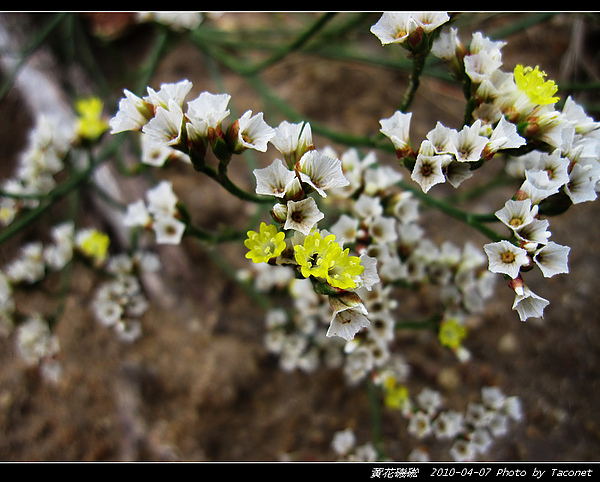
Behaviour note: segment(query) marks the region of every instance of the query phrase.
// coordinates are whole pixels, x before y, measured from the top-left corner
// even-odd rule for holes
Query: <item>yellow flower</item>
[[[326,259],[329,248],[333,245],[340,247],[335,242],[335,235],[328,235],[324,240],[319,232],[315,232],[314,234],[306,236],[303,245],[297,245],[294,247],[295,251],[295,258],[299,265],[303,276],[306,278],[313,276],[319,278],[325,278],[327,275],[327,266]]]
[[[551,97],[557,92],[558,88],[553,80],[544,81],[546,76],[545,72],[539,70],[538,65],[534,69],[530,67],[525,67],[519,64],[514,68],[514,79],[517,86],[522,92],[526,93],[530,100],[534,103],[540,105],[544,105],[556,103],[560,97]]]
[[[75,103],[75,108],[79,116],[77,120],[77,131],[80,138],[93,141],[99,138],[107,129],[109,125],[107,121],[102,116],[103,102],[98,98],[93,97],[85,99],[80,99]]]
[[[409,399],[409,392],[406,386],[398,384],[396,380],[393,376],[387,376],[383,383],[384,399],[385,406],[392,409],[400,410],[404,408]]]
[[[250,259],[255,263],[268,262],[269,260],[278,256],[283,252],[286,246],[284,232],[278,232],[276,227],[262,222],[260,226],[260,232],[252,231],[247,232],[248,237],[243,244],[250,250],[245,256]]]
[[[360,258],[355,256],[348,256],[349,248],[343,251],[336,242],[337,249],[334,247],[330,248],[326,255],[324,264],[327,266],[326,281],[333,287],[341,289],[351,289],[356,287],[356,283],[355,279],[364,271],[364,267],[360,263]]]
[[[450,318],[445,320],[441,323],[438,335],[438,338],[441,344],[451,349],[457,349],[461,344],[467,334],[467,328],[455,318]]]
[[[99,261],[103,261],[108,256],[108,248],[110,243],[110,239],[108,235],[95,229],[91,229],[85,231],[85,232],[80,239],[79,246],[82,252],[86,255]]]

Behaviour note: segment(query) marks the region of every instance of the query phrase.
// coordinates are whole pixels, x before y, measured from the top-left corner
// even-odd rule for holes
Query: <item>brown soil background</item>
[[[334,431],[353,426],[360,444],[371,439],[371,420],[365,387],[348,387],[340,371],[322,370],[312,375],[282,372],[263,346],[263,314],[251,298],[216,263],[208,250],[188,239],[180,247],[157,248],[164,262],[165,297],[151,296],[152,308],[143,318],[144,336],[133,344],[124,344],[94,320],[87,306],[99,281],[87,268],[77,267],[62,319],[56,327],[64,376],[58,386],[45,383],[15,356],[12,338],[0,339],[0,461],[278,461],[286,453],[292,460],[323,461],[336,459],[330,445]],[[597,293],[600,262],[600,203],[584,203],[551,220],[552,240],[571,246],[570,274],[531,281],[533,290],[551,301],[543,321],[521,322],[511,308],[512,294],[499,283],[497,296],[471,332],[465,345],[473,352],[472,362],[462,366],[431,337],[420,333],[403,336],[400,347],[413,369],[410,383],[415,393],[425,385],[441,390],[449,406],[463,411],[469,401],[479,401],[481,386],[496,384],[507,394],[522,397],[525,420],[496,442],[485,458],[492,461],[596,461],[600,459],[600,298]],[[263,77],[273,90],[309,119],[362,135],[377,132],[379,119],[392,115],[406,84],[406,74],[364,64],[338,61],[298,51],[266,71]],[[579,25],[579,14],[562,14],[508,38],[503,53],[505,71],[517,64],[538,65],[558,82],[585,79],[598,81],[598,16],[589,16]],[[243,227],[251,213],[211,181],[178,164],[156,174],[170,178],[200,225],[215,229],[224,221]],[[442,81],[424,80],[413,107],[413,138],[419,139],[439,121],[458,128],[462,111],[462,93]],[[187,78],[195,84],[191,95],[215,88],[205,58],[192,44],[182,41],[163,58],[150,85]],[[23,142],[29,118],[18,92],[12,91],[0,104],[4,121],[0,141],[3,176],[10,176],[12,163]],[[383,410],[384,434],[389,457],[402,461],[417,443],[406,433],[406,422],[398,413]],[[483,244],[487,240],[428,210],[420,222],[435,241],[472,239]],[[109,45],[135,64],[147,49],[151,38],[148,25],[125,33]],[[223,80],[238,112],[264,110],[259,99],[243,80],[222,69]],[[481,14],[465,14],[464,23],[485,34],[523,19],[526,14]],[[258,28],[273,22],[270,14],[236,13],[211,20],[224,28]],[[115,103],[125,86],[112,76],[106,41],[91,36],[101,67],[115,88],[112,94]],[[20,35],[49,19],[43,15],[3,14]],[[373,13],[348,40],[376,50],[383,48],[367,30],[380,16]],[[477,207],[483,211],[496,210],[515,192],[511,186],[485,198]],[[2,263],[11,258],[19,244],[41,233],[33,227],[0,248]],[[82,206],[82,219],[107,227],[100,208],[89,198]],[[426,304],[409,293],[398,292],[401,307],[410,313],[426,312]],[[242,246],[228,243],[218,249],[234,266],[245,266]],[[297,27],[303,14],[278,14],[278,21]],[[78,69],[60,68],[50,72],[62,82]],[[433,444],[432,454],[448,461],[447,447]],[[34,307],[47,302],[32,291],[25,300]],[[576,96],[584,105],[599,100],[590,92]],[[94,93],[93,76],[83,76],[85,87]],[[315,135],[317,148],[330,142]],[[240,182],[252,187],[249,176],[240,175]],[[270,118],[266,110],[266,121],[275,126],[281,119]],[[66,59],[53,59],[54,65],[66,65]],[[262,163],[274,155],[270,148]]]

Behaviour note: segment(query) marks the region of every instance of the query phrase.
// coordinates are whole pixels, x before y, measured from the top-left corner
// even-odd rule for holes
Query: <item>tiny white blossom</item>
[[[36,314],[27,318],[27,320],[18,326],[15,339],[18,351],[25,362],[29,365],[37,365],[43,358],[53,356],[59,351],[59,343],[56,336],[52,335],[48,324],[41,316]]]
[[[189,80],[185,79],[175,83],[162,83],[158,92],[151,87],[147,87],[148,95],[143,99],[156,107],[161,107],[165,109],[171,110],[170,102],[172,102],[181,108],[185,98],[190,91],[193,85]]]
[[[359,220],[346,214],[342,214],[338,220],[331,226],[330,230],[336,237],[336,241],[342,246],[347,243],[353,243],[356,239],[358,232],[359,224]]]
[[[367,317],[368,312],[359,297],[353,293],[348,293],[342,296],[328,297],[333,311],[333,315],[326,335],[327,337],[338,336],[348,341],[353,339],[356,334],[363,328],[367,328],[371,323]]]
[[[125,97],[120,100],[118,110],[114,117],[109,120],[109,125],[111,128],[111,134],[115,134],[121,132],[133,130],[140,130],[155,115],[151,105],[125,88],[124,92]]]
[[[256,187],[256,194],[272,195],[283,198],[286,193],[286,188],[296,177],[295,173],[285,167],[281,159],[275,159],[269,166],[259,169],[255,169],[253,172],[257,182]]]
[[[312,133],[310,123],[306,122],[302,122],[294,124],[287,121],[282,121],[274,130],[274,135],[270,141],[283,156],[286,161],[288,166],[291,167],[299,160],[306,151],[313,148]]]
[[[356,445],[356,438],[354,433],[352,429],[348,428],[346,430],[335,432],[332,442],[332,447],[336,454],[343,456],[346,455],[352,451]]]
[[[298,163],[297,166],[302,182],[307,183],[319,193],[323,197],[327,197],[326,190],[340,188],[348,185],[349,181],[344,176],[340,159],[330,157],[315,150],[308,150],[302,157]]]
[[[536,252],[533,258],[534,261],[541,270],[544,277],[548,278],[560,273],[569,273],[568,262],[568,257],[571,247],[558,245],[557,243],[551,241],[538,250]]]
[[[141,199],[137,201],[128,205],[126,212],[123,218],[123,222],[124,226],[129,227],[137,227],[139,226],[144,227],[148,225],[152,220],[151,216],[143,200]]]
[[[507,200],[503,208],[495,212],[496,217],[503,223],[514,231],[519,231],[529,224],[532,223],[537,215],[538,209],[538,205],[532,206],[531,199],[528,198],[523,200]]]
[[[419,152],[411,176],[411,178],[420,185],[424,193],[428,192],[434,185],[445,182],[445,177],[442,170],[443,163],[451,159],[450,155],[427,155]]]
[[[211,129],[216,129],[231,112],[227,107],[231,97],[229,94],[213,94],[209,92],[203,92],[195,99],[188,102],[188,109],[186,115],[188,122],[186,125],[189,137],[193,139],[209,137]]]
[[[168,244],[175,245],[180,244],[183,235],[186,227],[184,223],[172,216],[159,216],[153,219],[152,227],[158,244]]]
[[[543,313],[545,308],[549,303],[549,301],[532,292],[526,285],[523,285],[521,294],[517,292],[513,304],[512,309],[517,311],[520,317],[521,321],[525,321],[529,318],[543,318]]]
[[[437,439],[452,439],[461,433],[464,429],[464,416],[458,412],[451,410],[440,413],[432,423],[432,429]]]
[[[488,138],[480,135],[481,127],[481,122],[478,118],[471,126],[464,126],[456,135],[455,140],[456,150],[458,154],[457,160],[461,162],[477,162],[481,157],[483,150],[489,142]]]
[[[177,205],[178,199],[173,190],[171,182],[166,180],[163,180],[154,187],[148,190],[146,194],[148,205],[148,211],[155,216],[174,216],[177,212]]]
[[[267,144],[273,137],[275,133],[274,129],[267,124],[263,119],[263,113],[260,112],[252,117],[252,110],[247,110],[239,119],[239,124],[238,141],[246,148],[251,148],[263,152],[267,151]]]
[[[412,116],[412,112],[406,113],[402,113],[401,111],[397,111],[389,118],[379,120],[381,127],[380,132],[389,137],[397,151],[401,151],[406,148],[410,147],[410,125]]]
[[[508,275],[513,279],[517,277],[520,271],[521,267],[529,264],[529,259],[527,251],[525,249],[518,247],[506,240],[501,241],[484,245],[484,249],[488,257],[489,263],[489,270],[494,273],[500,273]]]
[[[598,181],[598,169],[595,169],[591,164],[584,165],[580,163],[576,163],[573,167],[569,175],[569,181],[566,186],[566,193],[574,204],[595,200],[597,196],[596,186]]]
[[[142,127],[142,132],[150,136],[151,146],[175,146],[180,142],[184,120],[184,116],[181,108],[174,100],[169,99],[167,108],[160,106],[156,107],[156,114],[147,124]]]
[[[408,425],[408,432],[415,437],[420,439],[425,437],[432,433],[433,430],[432,427],[431,415],[423,411],[416,411],[410,418]]]
[[[319,209],[315,201],[312,197],[309,197],[299,201],[287,201],[287,217],[284,225],[284,229],[294,229],[306,235],[310,234],[311,230],[318,221],[324,218],[324,214]]]

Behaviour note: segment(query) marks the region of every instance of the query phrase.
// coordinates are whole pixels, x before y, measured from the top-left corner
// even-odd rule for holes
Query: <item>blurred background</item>
[[[153,246],[163,262],[162,271],[146,285],[151,307],[142,319],[142,337],[127,344],[96,322],[88,306],[102,278],[87,267],[74,265],[61,317],[53,328],[61,343],[58,357],[64,373],[58,383],[47,383],[17,356],[11,334],[0,338],[0,459],[7,461],[217,461],[336,460],[330,443],[335,432],[351,426],[360,445],[372,439],[373,427],[368,394],[363,386],[348,386],[341,371],[284,372],[263,346],[264,314],[261,304],[235,281],[235,270],[247,267],[242,242],[210,246],[188,238],[179,246]],[[330,145],[341,151],[379,132],[379,120],[394,113],[407,83],[409,64],[403,49],[383,46],[369,30],[381,13],[340,12],[323,22],[323,13],[206,13],[186,28],[175,28],[135,13],[0,13],[0,110],[2,114],[0,179],[10,177],[37,112],[69,108],[77,97],[94,95],[103,99],[106,117],[113,117],[125,88],[144,96],[147,87],[187,79],[194,84],[189,100],[203,91],[230,93],[233,112],[264,111],[266,123],[311,121],[317,149]],[[486,460],[531,461],[595,461],[600,453],[600,417],[596,408],[600,390],[600,301],[596,293],[600,263],[598,202],[580,204],[550,221],[553,240],[570,247],[570,274],[532,281],[532,290],[551,301],[543,319],[522,323],[511,309],[513,293],[499,283],[497,294],[465,342],[473,357],[466,365],[441,348],[434,333],[405,333],[397,346],[413,369],[409,383],[415,394],[425,385],[443,392],[447,406],[463,412],[468,402],[480,400],[481,386],[497,385],[508,395],[518,395],[523,403],[525,420],[494,444]],[[600,113],[600,16],[592,13],[482,13],[459,13],[453,23],[464,40],[476,31],[505,42],[502,70],[511,71],[516,64],[537,65],[558,83],[562,102],[570,94],[597,120]],[[123,204],[137,200],[154,181],[169,178],[197,224],[213,230],[227,225],[244,229],[255,208],[231,197],[212,181],[180,162],[141,176],[123,175],[116,168],[106,173],[105,185]],[[437,121],[459,129],[465,103],[460,86],[454,85],[442,65],[431,60],[413,104],[412,138],[421,140]],[[412,439],[401,413],[382,409],[383,435],[388,457],[403,461],[415,446],[425,445],[434,459],[449,460],[448,446]],[[112,234],[111,250],[127,249],[126,238],[115,221],[113,206],[92,190],[80,189],[78,218]],[[67,207],[62,200],[43,217],[0,244],[0,263],[6,264],[26,241],[47,237],[47,230]],[[434,212],[426,211],[420,222],[433,240],[488,242],[481,236]],[[41,288],[19,294],[17,301],[32,310],[45,310],[57,303],[49,294],[56,278],[47,278]],[[274,158],[271,149],[229,169],[235,181],[253,191],[252,166],[265,166]],[[477,207],[486,213],[499,209],[518,187],[517,181],[480,197]],[[406,292],[399,300],[406,312],[424,313],[426,301]],[[395,164],[393,152],[381,151],[380,162]],[[122,151],[123,162],[132,162],[135,151]],[[301,43],[302,35],[317,24],[319,28]],[[475,181],[483,184],[490,174],[482,171]],[[444,186],[431,194],[448,194]],[[367,153],[370,145],[355,146]]]

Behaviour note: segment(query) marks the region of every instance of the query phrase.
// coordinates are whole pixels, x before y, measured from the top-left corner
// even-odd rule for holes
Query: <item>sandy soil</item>
[[[191,239],[179,246],[157,249],[163,260],[164,297],[151,296],[152,308],[143,317],[143,337],[132,344],[124,344],[93,319],[88,304],[100,280],[86,267],[76,265],[63,316],[56,327],[64,376],[59,385],[46,384],[15,355],[12,338],[0,339],[0,461],[274,461],[286,454],[294,460],[335,460],[330,444],[334,432],[352,426],[360,444],[371,439],[371,420],[365,387],[349,387],[340,371],[324,370],[311,375],[283,372],[263,347],[263,314],[255,302],[219,266],[211,252]],[[511,309],[512,294],[502,287],[465,342],[474,358],[464,366],[436,343],[435,337],[419,333],[403,336],[399,347],[413,368],[412,387],[429,386],[441,390],[449,405],[463,411],[469,401],[478,399],[481,386],[496,384],[507,394],[522,397],[525,421],[496,443],[486,459],[517,461],[596,461],[600,452],[600,416],[596,407],[600,391],[600,299],[596,292],[600,263],[599,228],[600,203],[583,204],[550,221],[554,241],[571,246],[570,275],[532,281],[533,290],[552,301],[543,321],[522,323]],[[273,89],[309,119],[364,135],[378,130],[378,119],[391,115],[407,80],[403,74],[380,68],[297,53],[267,70],[263,77]],[[583,34],[582,57],[597,35],[599,23],[587,22],[587,31],[573,29],[574,15],[565,15],[511,37],[503,52],[507,71],[518,62],[542,66],[552,79],[562,75],[574,31]],[[207,179],[178,164],[159,174],[171,178],[200,225],[216,228],[223,219],[243,227],[250,212]],[[440,81],[425,80],[415,102],[415,137],[421,137],[439,120],[450,125],[460,122],[461,93]],[[193,45],[183,42],[162,60],[151,84],[190,78],[197,92],[213,89],[209,66]],[[17,92],[13,91],[0,105],[5,121],[0,138],[4,176],[24,140],[24,126],[30,121]],[[384,435],[390,458],[403,460],[416,443],[406,432],[406,422],[397,412],[383,410]],[[263,109],[250,87],[225,70],[222,78],[239,111]],[[434,239],[464,239],[464,229],[429,211],[422,224]],[[125,58],[136,59],[148,43],[149,34],[144,30],[121,37],[116,44]],[[521,15],[496,18],[479,17],[473,28],[486,32],[519,19]],[[39,234],[34,227],[2,246],[0,256],[4,264],[20,243]],[[244,266],[244,248],[228,243],[218,250],[234,266]],[[262,16],[240,15],[218,19],[224,25],[260,25]],[[481,209],[496,209],[513,193],[510,187],[485,198]],[[81,207],[84,220],[98,221],[99,205],[88,198]],[[20,300],[43,308],[49,300],[31,291]],[[401,291],[398,298],[410,309],[419,303]],[[367,29],[354,40],[367,42],[379,49],[363,22]],[[587,75],[598,76],[598,63],[589,58]],[[448,460],[447,446],[432,446],[431,451]],[[486,240],[471,232],[467,235],[478,243]],[[101,65],[111,74],[106,58],[100,55]],[[28,17],[10,17],[25,26]],[[123,86],[117,86],[112,94],[117,99]],[[103,42],[95,41],[103,56]],[[248,177],[240,176],[240,182],[252,182]]]

